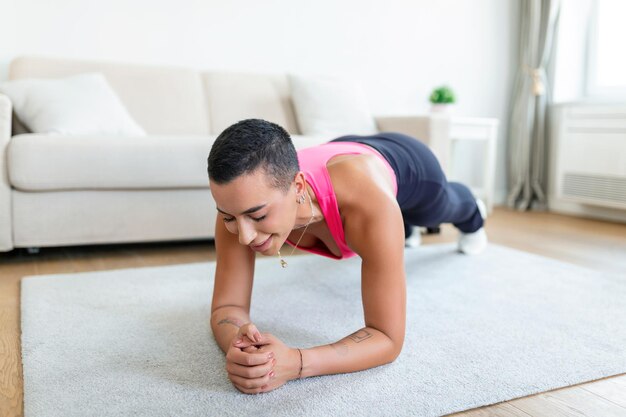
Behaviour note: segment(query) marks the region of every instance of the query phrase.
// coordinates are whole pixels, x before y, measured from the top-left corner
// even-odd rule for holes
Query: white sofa
[[[301,136],[290,97],[287,75],[202,71],[188,68],[155,66],[23,56],[13,60],[9,69],[9,79],[64,77],[84,72],[102,72],[131,115],[148,133],[147,137],[132,138],[96,135],[85,137],[27,133],[15,117],[9,97],[0,94],[0,251],[24,248],[111,243],[200,239],[211,239],[214,235],[215,208],[208,186],[206,160],[213,141],[220,132],[234,122],[247,118],[262,118],[280,124],[291,134],[297,149],[333,139]],[[375,117],[380,131],[399,131],[419,138],[429,144],[436,154],[445,155],[449,126],[447,117],[421,116]]]

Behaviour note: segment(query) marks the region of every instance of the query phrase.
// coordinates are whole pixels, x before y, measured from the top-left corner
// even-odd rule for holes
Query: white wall
[[[451,85],[458,95],[457,115],[495,117],[501,120],[497,186],[501,202],[505,186],[505,138],[508,122],[510,92],[517,58],[519,0],[346,0],[342,1],[324,0],[309,2],[289,0],[242,1],[194,0],[110,0],[106,1],[84,0],[0,0],[0,13],[3,17],[0,27],[0,81],[6,78],[8,62],[17,54],[29,54],[189,66],[199,68],[270,72],[296,72],[349,75],[362,82],[374,114],[421,113],[428,111],[427,97],[434,86],[444,83]]]

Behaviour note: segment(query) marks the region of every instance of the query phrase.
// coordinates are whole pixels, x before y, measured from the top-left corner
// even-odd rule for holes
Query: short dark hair
[[[264,170],[272,186],[287,192],[295,176],[300,169],[295,148],[287,131],[277,124],[260,119],[246,119],[231,125],[218,136],[211,149],[208,158],[208,177],[217,184],[225,184],[244,174],[249,174],[260,168]]]

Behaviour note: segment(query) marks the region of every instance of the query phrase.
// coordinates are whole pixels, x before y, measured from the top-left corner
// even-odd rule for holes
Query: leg
[[[467,186],[459,183],[450,182],[448,185],[452,189],[452,193],[449,197],[450,201],[457,206],[451,221],[458,229],[464,233],[472,233],[483,227],[484,221],[475,198]]]
[[[426,203],[419,209],[406,212],[403,211],[404,221],[413,224],[424,226],[431,228],[443,223],[452,223],[459,229],[458,250],[466,254],[477,254],[483,251],[487,244],[487,237],[483,228],[485,209],[479,206],[483,203],[476,200],[466,186],[458,183],[442,183],[439,187],[428,184],[432,198]]]
[[[484,222],[475,199],[468,188],[462,184],[453,182],[434,183],[430,182],[423,185],[423,197],[420,204],[413,208],[402,210],[405,223],[434,229],[443,223],[453,223],[462,233],[472,233],[480,229]]]

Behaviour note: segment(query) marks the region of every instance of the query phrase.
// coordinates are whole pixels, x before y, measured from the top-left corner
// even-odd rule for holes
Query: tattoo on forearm
[[[336,352],[340,356],[347,356],[349,353],[349,345],[345,339],[343,339],[330,345]],[[352,334],[346,337],[357,343],[359,343],[363,341],[372,337],[373,335],[369,332],[367,330],[361,329]]]
[[[363,341],[372,337],[372,334],[367,331],[363,329],[361,329],[354,333],[349,336],[349,338],[353,340],[354,342],[359,343]]]
[[[333,347],[339,356],[346,356],[348,353],[349,349],[345,341],[339,341],[330,345]]]
[[[227,317],[218,322],[218,325],[227,324],[231,324],[239,328],[244,324],[241,320],[237,319],[238,318]]]

